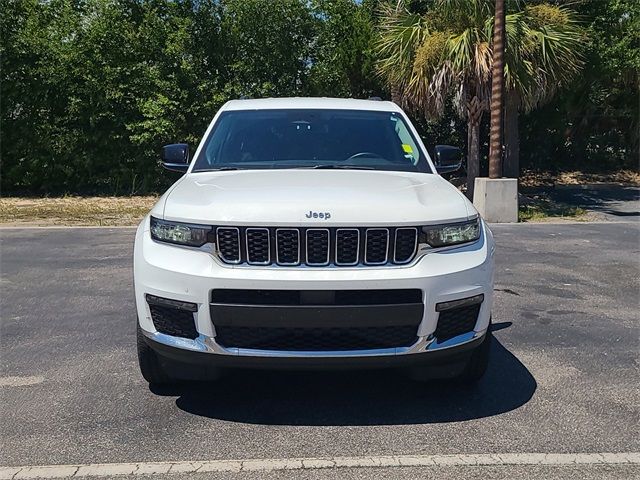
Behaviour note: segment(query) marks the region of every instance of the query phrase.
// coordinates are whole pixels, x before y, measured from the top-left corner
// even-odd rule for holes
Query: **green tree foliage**
[[[221,24],[214,3],[198,2],[198,8],[189,2],[108,0],[72,1],[7,0],[2,7],[2,132],[3,190],[40,192],[83,191],[127,193],[157,189],[163,179],[156,173],[156,154],[162,143],[176,140],[195,141],[194,131],[202,130],[213,109],[210,93],[218,90],[215,77],[211,75],[218,59],[206,50],[217,42],[215,24]]]
[[[359,4],[351,0],[315,0],[312,4],[318,23],[316,46],[311,72],[310,94],[321,96],[331,96],[361,98],[378,95],[383,88],[381,82],[373,73],[375,58],[374,41],[376,37],[375,16],[380,2],[376,0],[365,0]]]
[[[301,0],[228,0],[224,4],[224,13],[221,27],[225,37],[224,54],[228,71],[226,76],[225,93],[232,97],[244,96],[259,97],[298,95],[305,94],[315,25],[312,13],[305,2]]]
[[[156,166],[160,147],[169,142],[187,142],[194,148],[217,109],[230,98],[297,95],[348,96],[362,99],[372,95],[387,97],[389,93],[374,72],[380,18],[377,14],[384,0],[0,0],[0,133],[1,185],[3,193],[57,194],[62,193],[93,193],[126,194],[160,191],[176,178]],[[630,0],[584,0],[570,5],[579,12],[589,37],[584,75],[545,107],[521,118],[524,164],[580,162],[631,163],[638,144],[638,10],[637,2]],[[418,112],[414,117],[430,144],[451,142],[461,144],[466,128],[447,104],[440,122],[429,122]],[[429,15],[437,0],[414,0],[406,2],[412,12]],[[542,2],[526,1],[531,7]],[[428,61],[430,51],[421,52]]]
[[[522,151],[529,153],[522,158],[524,165],[535,168],[605,170],[625,167],[638,169],[640,127],[639,123],[640,87],[639,77],[640,67],[640,3],[634,0],[587,0],[572,3],[571,7],[576,9],[587,31],[585,64],[581,77],[553,101],[542,109],[525,116],[521,122],[522,142]]]
[[[134,193],[159,190],[176,178],[157,169],[157,155],[162,144],[184,141],[194,146],[219,107],[230,98],[305,94],[307,90],[311,48],[315,30],[315,16],[304,0],[228,0],[221,2],[214,0],[175,1],[171,0],[2,0],[1,130],[2,191],[41,193],[83,192]]]

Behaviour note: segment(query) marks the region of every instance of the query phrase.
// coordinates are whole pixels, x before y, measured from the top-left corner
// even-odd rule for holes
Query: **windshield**
[[[228,111],[221,114],[195,161],[193,172],[223,169],[325,168],[334,168],[432,172],[407,125],[400,114],[389,112],[320,109],[316,110],[292,109]]]

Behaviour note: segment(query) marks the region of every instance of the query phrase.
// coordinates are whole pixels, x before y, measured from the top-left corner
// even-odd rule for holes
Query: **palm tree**
[[[491,82],[492,86],[490,112],[490,139],[489,162],[489,178],[500,178],[502,174],[503,121],[504,103],[504,76],[505,66],[504,59],[505,47],[504,43],[505,25],[505,0],[495,0],[495,17],[492,42],[492,77]]]
[[[447,102],[451,99],[457,112],[468,123],[468,168],[467,191],[471,198],[475,177],[479,174],[480,126],[483,113],[488,110],[491,91],[492,47],[491,41],[494,23],[494,0],[434,0],[432,7],[424,16],[412,13],[405,8],[403,0],[394,5],[384,4],[381,8],[380,36],[377,45],[379,59],[377,68],[404,107],[428,118],[438,118],[444,111]],[[569,83],[582,66],[581,55],[584,35],[573,12],[567,8],[545,3],[531,5],[515,0],[508,3],[511,11],[506,17],[506,45],[504,73],[507,99],[507,118],[514,108],[529,111],[552,97],[558,89]],[[507,139],[511,138],[507,120]]]
[[[551,100],[560,89],[570,85],[582,68],[584,51],[586,46],[586,32],[579,22],[577,14],[571,9],[546,3],[522,6],[523,2],[517,1],[520,10],[506,16],[506,30],[505,73],[506,89],[505,116],[504,120],[506,149],[503,170],[503,176],[516,178],[519,174],[519,146],[518,111],[529,112]]]

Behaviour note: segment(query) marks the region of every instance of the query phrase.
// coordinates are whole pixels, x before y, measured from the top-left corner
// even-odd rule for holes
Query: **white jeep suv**
[[[486,369],[491,341],[490,320],[493,289],[493,236],[470,202],[437,172],[455,170],[461,163],[459,148],[435,146],[435,166],[406,114],[394,103],[374,100],[311,98],[231,100],[216,114],[192,158],[185,143],[163,147],[162,158],[165,167],[185,173],[160,199],[137,229],[134,256],[135,297],[138,321],[138,356],[143,377],[150,383],[207,378],[224,368],[317,368],[402,367],[418,378],[456,377],[471,381],[479,379]]]

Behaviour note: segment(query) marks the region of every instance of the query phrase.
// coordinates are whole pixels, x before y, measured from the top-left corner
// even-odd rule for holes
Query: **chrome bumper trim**
[[[460,346],[470,342],[486,334],[486,329],[481,331],[472,331],[452,338],[440,343],[430,336],[419,337],[417,342],[413,346],[382,349],[339,351],[282,351],[227,348],[218,345],[213,338],[202,335],[193,340],[164,334],[156,332],[148,332],[143,330],[143,334],[149,339],[167,346],[197,352],[224,355],[251,357],[307,358],[339,358],[360,357],[393,356],[416,354],[442,350]]]

